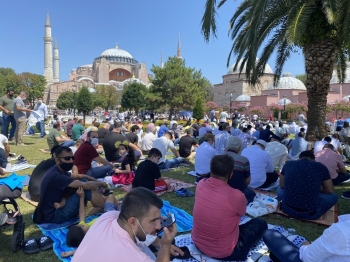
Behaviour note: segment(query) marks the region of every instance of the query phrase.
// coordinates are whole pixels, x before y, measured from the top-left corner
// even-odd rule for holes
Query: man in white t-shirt
[[[5,136],[1,134],[0,135],[0,175],[4,175],[5,173],[5,169],[6,169],[10,168],[10,164],[8,163],[8,159],[10,151],[10,147],[8,142],[8,138]]]
[[[224,111],[220,114],[220,118],[219,122],[222,123],[226,123],[227,121],[227,119],[228,115],[226,111]]]
[[[155,134],[156,134],[157,130],[155,126],[152,126],[150,130],[143,138],[141,144],[141,149],[143,154],[148,154],[149,150],[151,150],[153,146],[153,143],[156,139],[157,138]]]
[[[163,136],[154,140],[153,144],[153,148],[157,148],[162,154],[162,158],[159,160],[158,165],[159,169],[167,169],[177,167],[181,162],[182,164],[183,160],[180,156],[178,151],[175,148],[174,144],[172,140],[172,133],[168,131],[166,131]],[[171,159],[166,159],[166,155],[169,148],[174,155],[176,157]]]
[[[314,154],[315,154],[323,149],[324,145],[328,143],[331,143],[331,138],[327,136],[327,138],[326,136],[323,140],[315,142],[314,147]]]
[[[288,152],[287,147],[282,144],[281,143],[279,137],[274,136],[276,137],[271,137],[270,142],[267,143],[265,150],[271,157],[275,170],[278,169],[278,171],[282,170],[282,166],[283,167],[288,156]]]
[[[175,256],[183,256],[184,252],[172,244],[172,242],[177,232],[176,223],[162,229],[164,233],[161,238],[157,237],[157,233],[161,228],[162,219],[160,210],[163,205],[162,200],[151,191],[143,187],[139,187],[133,189],[124,197],[120,212],[116,211],[109,211],[102,215],[87,232],[81,243],[73,256],[72,262],[83,261],[99,261],[110,262],[114,261],[163,262],[169,262],[171,254]],[[157,252],[157,259],[148,246],[152,246],[159,251]]]

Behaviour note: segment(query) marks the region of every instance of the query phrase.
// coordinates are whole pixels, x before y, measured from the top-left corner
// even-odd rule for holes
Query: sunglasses
[[[67,156],[63,157],[58,157],[61,159],[65,159],[63,160],[69,161],[71,158],[74,162],[75,158],[75,156]]]

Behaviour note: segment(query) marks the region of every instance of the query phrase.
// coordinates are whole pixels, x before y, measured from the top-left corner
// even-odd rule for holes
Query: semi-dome
[[[293,89],[306,90],[306,88],[303,82],[298,79],[294,77],[293,77],[291,73],[284,73],[280,79],[279,80],[277,86],[274,86],[272,83],[268,88],[269,90],[278,89]]]
[[[285,98],[281,99],[276,103],[279,105],[287,105],[291,103],[292,103],[292,101],[286,98],[284,99]]]
[[[350,62],[346,62],[346,67],[344,83],[350,83]],[[339,83],[339,80],[337,75],[337,71],[335,70],[334,69],[332,76],[331,81],[330,79],[330,84],[334,84]]]
[[[237,97],[236,100],[237,101],[250,101],[251,100],[250,96],[246,95],[241,95]]]
[[[238,62],[237,69],[235,70],[233,70],[234,66],[235,66],[236,62],[230,67],[227,73],[228,74],[239,74],[240,72],[240,67],[243,60],[242,59]],[[273,74],[273,71],[271,67],[267,64],[266,65],[264,71],[265,74]],[[241,74],[245,74],[246,69],[246,65],[245,65],[241,73]],[[256,59],[256,65],[259,61],[259,58]]]
[[[111,61],[126,63],[136,64],[138,63],[133,57],[130,53],[124,50],[119,48],[118,45],[114,48],[108,49],[102,52],[100,56],[94,60],[100,60],[101,58],[105,58],[106,60]]]

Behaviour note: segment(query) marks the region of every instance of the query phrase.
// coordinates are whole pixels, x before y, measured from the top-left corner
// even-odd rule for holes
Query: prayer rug
[[[299,220],[307,222],[314,223],[320,225],[329,227],[330,226],[334,223],[337,223],[338,221],[338,211],[337,204],[335,204],[332,208],[325,213],[322,217],[316,220],[312,220],[298,219]],[[276,214],[290,218],[293,218],[283,212],[280,208],[280,204],[279,204],[275,213]]]
[[[22,170],[29,168],[35,168],[36,166],[37,165],[33,165],[26,163],[15,164],[17,163],[11,165],[11,170],[4,170],[7,172],[14,172]]]
[[[273,192],[258,190],[260,189],[255,189],[251,188],[256,194],[260,194],[268,196],[268,197],[277,198],[277,194]]]
[[[173,192],[182,188],[190,188],[195,186],[195,184],[185,182],[177,179],[164,177],[166,179],[170,181],[170,186],[168,190],[156,194],[159,196],[160,196],[167,192]],[[132,185],[123,185],[120,187],[123,191],[128,192],[132,189]]]
[[[22,189],[23,185],[23,182],[26,178],[26,176],[18,176],[17,174],[13,173],[11,175],[0,179],[0,184],[2,185],[6,185],[12,190],[14,190],[16,188]]]
[[[176,244],[178,247],[187,246],[189,249],[191,254],[196,260],[193,259],[183,260],[174,259],[173,261],[176,262],[186,261],[187,262],[217,262],[221,261],[209,257],[200,252],[196,247],[193,242],[190,233],[185,235],[178,236],[175,238]],[[272,262],[268,256],[263,256],[268,253],[268,248],[264,243],[262,239],[249,251],[247,259],[245,262],[252,262],[257,261],[263,257],[265,259],[260,261]],[[307,240],[305,238],[297,235],[290,235],[288,231],[284,228],[280,226],[269,225],[268,224],[268,228],[278,231],[285,236],[292,242],[299,247]],[[250,220],[243,216],[243,222],[241,218],[241,225]]]
[[[24,192],[22,192],[21,197],[23,200],[34,206],[37,206],[38,204],[38,202],[32,200],[28,191]]]

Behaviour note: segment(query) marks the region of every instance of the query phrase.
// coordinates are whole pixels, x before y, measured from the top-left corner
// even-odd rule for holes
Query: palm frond
[[[340,2],[341,6],[342,7],[338,9],[338,23],[336,26],[338,30],[337,34],[339,40],[338,40],[341,44],[342,45],[347,45],[350,41],[350,0],[341,0]]]
[[[285,62],[289,57],[292,50],[293,46],[289,44],[289,43],[286,37],[280,44],[278,47],[277,51],[277,55],[276,59],[275,68],[274,85],[277,85],[278,79],[280,78]]]
[[[205,40],[206,41],[208,42],[212,33],[215,38],[217,37],[217,23],[216,19],[217,17],[216,4],[216,0],[208,0],[206,1],[205,10],[201,21],[202,25],[202,29],[201,30]]]
[[[338,17],[338,14],[339,8],[343,8],[338,4],[342,1],[336,0],[323,0],[323,9],[329,23],[331,24],[335,24]]]
[[[339,49],[337,55],[337,60],[334,66],[335,70],[336,70],[338,79],[340,83],[344,83],[344,82],[346,78],[346,66],[347,59],[346,50],[342,49]]]
[[[219,4],[218,3],[218,8],[219,8],[228,0],[221,0]]]

